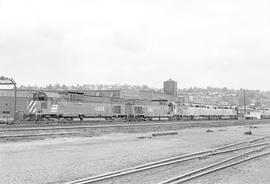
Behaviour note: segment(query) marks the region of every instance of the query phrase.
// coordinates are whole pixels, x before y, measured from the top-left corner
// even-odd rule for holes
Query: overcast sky
[[[162,82],[170,78],[177,80],[179,88],[184,88],[193,86],[202,87],[210,86],[215,87],[242,88],[266,90],[270,90],[270,0],[222,0],[178,0],[172,1],[144,0],[124,1],[108,0],[45,0],[22,0],[0,0],[0,75],[14,78],[20,85],[44,85],[57,83],[70,85],[83,84],[143,84],[153,87],[162,87]]]

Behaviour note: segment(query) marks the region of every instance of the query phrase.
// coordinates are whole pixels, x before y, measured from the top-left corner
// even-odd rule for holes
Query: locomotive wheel
[[[84,116],[80,115],[79,116],[80,121],[83,121],[83,117]]]

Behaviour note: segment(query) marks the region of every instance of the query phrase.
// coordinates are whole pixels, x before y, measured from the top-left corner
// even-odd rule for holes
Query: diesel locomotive
[[[149,120],[165,118],[169,120],[175,119],[176,120],[205,119],[237,119],[237,109],[226,106],[215,106],[195,104],[187,104],[161,99],[163,100],[131,99],[126,99],[109,97],[93,96],[85,95],[84,93],[74,92],[56,93],[39,91],[34,93],[28,104],[25,116],[26,119],[31,120],[35,120],[50,119],[54,118],[59,119],[71,119],[78,118],[82,120],[85,118],[103,118],[107,120],[110,119],[137,120]]]

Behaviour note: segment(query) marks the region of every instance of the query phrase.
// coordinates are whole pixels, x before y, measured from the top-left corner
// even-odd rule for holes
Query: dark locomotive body
[[[51,93],[45,92],[38,92],[33,94],[33,99],[30,101],[27,109],[26,118],[31,119],[58,118],[64,118],[68,119],[79,118],[82,120],[84,118],[99,118],[112,119],[117,118],[129,120],[143,120],[155,118],[169,118],[173,116],[169,111],[168,101],[155,101],[136,99],[126,99],[105,97],[93,96],[87,96],[83,94],[69,92],[64,94]]]
[[[237,111],[229,107],[199,105],[197,104],[188,104],[173,102],[166,100],[157,100],[135,99],[128,99],[94,96],[88,96],[82,93],[72,92],[60,93],[40,92],[36,92],[28,105],[27,112],[25,117],[30,120],[37,119],[35,120],[57,118],[71,119],[78,118],[82,120],[85,118],[99,118],[112,119],[135,120],[151,120],[155,118],[161,119],[162,118],[179,120],[200,119],[237,119]]]

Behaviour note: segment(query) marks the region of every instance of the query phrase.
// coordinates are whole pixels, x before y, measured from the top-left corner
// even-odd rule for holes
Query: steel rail
[[[69,125],[71,126],[65,125],[66,126],[53,125],[40,127],[36,127],[12,128],[1,128],[0,131],[4,132],[5,131],[21,131],[40,130],[47,130],[66,129],[73,129],[92,128],[98,128],[117,127],[127,127],[142,126],[146,126],[165,125],[173,125],[177,124],[181,125],[200,124],[206,123],[204,122],[180,122],[182,121],[174,122],[157,122],[159,121],[152,123],[147,122],[143,123],[132,123],[134,124],[129,123],[111,124],[99,124],[95,123],[86,125],[87,124],[81,125]],[[218,123],[213,121],[208,123]],[[227,122],[221,122],[224,123],[229,123]],[[240,123],[239,125],[241,125]]]
[[[184,159],[178,160],[173,161],[156,165],[151,166],[138,169],[131,170],[123,172],[117,173],[115,174],[102,177],[95,178],[90,180],[86,180],[78,182],[74,182],[77,184],[84,184],[91,183],[104,180],[106,179],[110,179],[116,177],[121,176],[138,172],[146,170],[153,169],[155,168],[169,165],[179,163],[186,161],[193,160],[199,158],[205,157],[213,155],[222,154],[235,151],[246,149],[259,146],[268,145],[270,144],[270,143],[263,143],[265,144],[256,145],[248,147],[239,148],[231,150],[222,151],[220,152],[212,153],[205,155],[192,157]]]
[[[270,155],[270,151],[260,154],[237,161],[221,166],[223,164],[242,157],[247,156],[252,153],[259,152],[268,147],[270,146],[266,146],[264,147],[247,152],[230,158],[223,160],[219,162],[214,163],[207,166],[190,172],[180,176],[164,181],[158,184],[176,184],[183,183],[190,180],[209,174],[216,171],[230,167],[241,163],[246,162],[253,159],[268,155],[269,153]],[[211,168],[213,168],[214,169],[209,170],[207,170]],[[220,167],[215,168],[216,166],[218,166]]]
[[[63,135],[85,135],[80,133],[74,132],[63,132],[61,133],[51,133],[35,134],[29,134],[13,135],[0,135],[0,140],[3,139],[19,138],[37,137],[48,136]]]
[[[253,125],[260,125],[260,123],[265,122],[269,122],[262,120],[254,123],[247,121],[243,122],[239,121],[238,124],[234,124],[235,122],[236,121],[227,120],[223,120],[221,121],[186,121],[188,122],[182,121],[170,121],[172,122],[164,121],[163,122],[157,121],[146,121],[143,123],[134,122],[130,123],[120,123],[118,124],[114,122],[111,124],[109,124],[110,122],[103,121],[107,123],[106,124],[102,124],[98,122],[94,122],[84,123],[82,124],[78,123],[78,125],[74,124],[64,125],[55,124],[46,126],[23,127],[19,128],[18,127],[14,128],[0,128],[0,132],[9,131],[20,131],[41,130],[45,130],[66,129],[72,129],[93,128],[97,128],[118,127],[124,127],[145,126],[166,125],[178,125],[176,124],[183,125],[198,125],[202,124],[207,125],[208,123],[211,127],[212,124],[223,124],[228,123],[228,126],[232,126]],[[268,124],[270,123],[266,123],[264,124]],[[87,122],[89,121],[84,121]]]
[[[196,159],[213,155],[221,154],[244,149],[261,146],[268,145],[270,144],[270,142],[266,143],[262,143],[254,145],[237,148],[236,148],[229,150],[222,151],[216,152],[219,150],[225,149],[231,147],[247,143],[252,143],[261,140],[266,139],[263,137],[259,138],[240,142],[223,146],[216,148],[204,151],[197,152],[180,156],[170,158],[154,162],[125,169],[107,173],[87,178],[77,180],[70,182],[65,183],[68,184],[81,184],[94,182],[103,180],[115,177],[129,174],[142,171],[151,169],[159,167],[173,164],[182,162]]]

